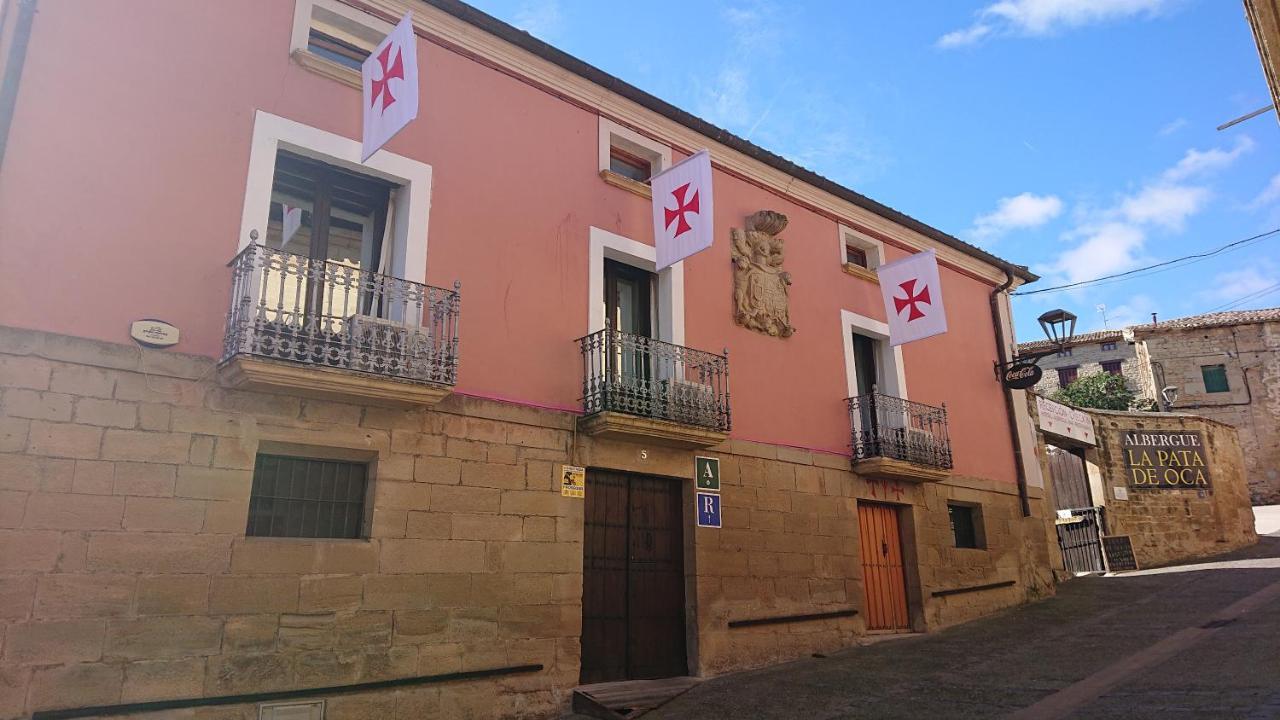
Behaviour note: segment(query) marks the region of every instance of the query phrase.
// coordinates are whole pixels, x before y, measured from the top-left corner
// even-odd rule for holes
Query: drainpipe
[[[1002,377],[1000,380],[1005,402],[1007,420],[1014,453],[1018,494],[1023,517],[1030,517],[1031,513],[1023,454],[1012,389],[1004,386]],[[999,310],[999,297],[1011,287],[1015,280],[1013,273],[1005,269],[1006,281],[990,294],[990,308],[996,337],[998,361],[1003,368],[1008,362],[1007,345]]]
[[[0,84],[0,166],[2,166],[8,141],[9,132],[16,105],[19,82],[26,57],[36,6],[36,0],[16,0],[17,15],[8,57],[4,59],[5,72]],[[6,6],[6,13],[12,8]]]

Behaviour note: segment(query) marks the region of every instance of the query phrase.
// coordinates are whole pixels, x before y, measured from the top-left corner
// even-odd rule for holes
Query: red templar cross
[[[377,57],[382,70],[382,79],[372,79],[372,92],[371,107],[375,105],[380,97],[382,98],[382,112],[397,100],[390,92],[389,79],[404,79],[403,57],[401,52],[396,53],[395,60],[391,63],[390,56],[395,45],[389,44]]]
[[[926,316],[919,308],[918,304],[931,305],[931,300],[928,286],[923,286],[917,295],[914,291],[917,280],[913,279],[901,283],[899,287],[906,293],[906,298],[893,297],[896,313],[901,314],[904,308],[909,308],[907,320],[909,322]]]
[[[685,232],[693,229],[685,217],[685,213],[699,213],[699,194],[696,189],[686,202],[685,196],[691,184],[687,183],[675,189],[672,193],[677,205],[675,209],[664,208],[665,216],[665,228],[670,229],[672,223],[678,220],[675,232],[673,237],[678,237]]]

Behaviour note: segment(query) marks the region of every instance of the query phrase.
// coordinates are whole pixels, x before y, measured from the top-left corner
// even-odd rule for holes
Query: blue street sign
[[[721,500],[719,494],[696,492],[697,512],[697,526],[702,527],[708,527],[721,528]]]

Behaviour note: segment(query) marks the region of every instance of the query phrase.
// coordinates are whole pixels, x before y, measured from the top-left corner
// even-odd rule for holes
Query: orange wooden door
[[[858,503],[863,579],[866,599],[864,610],[868,630],[910,630],[898,509],[892,505],[876,503]]]

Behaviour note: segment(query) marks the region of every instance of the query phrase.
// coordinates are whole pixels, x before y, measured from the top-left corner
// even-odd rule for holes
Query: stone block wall
[[[1101,343],[1093,342],[1071,346],[1071,356],[1061,357],[1050,355],[1040,360],[1039,365],[1044,371],[1044,376],[1033,389],[1034,392],[1048,396],[1060,389],[1057,368],[1078,367],[1078,377],[1104,372],[1102,362],[1121,361],[1121,371],[1131,389],[1141,397],[1150,397],[1142,378],[1141,368],[1134,345],[1121,339],[1115,341],[1116,346],[1114,350],[1103,351]]]
[[[1218,554],[1257,543],[1244,461],[1236,429],[1221,423],[1194,416],[1159,413],[1134,414],[1089,411],[1094,417],[1098,440],[1097,452],[1089,455],[1100,466],[1106,491],[1106,521],[1110,535],[1130,535],[1139,565],[1145,567],[1175,563]],[[1204,444],[1210,484],[1208,489],[1136,489],[1130,487],[1122,450],[1123,434],[1135,430],[1157,431],[1161,430],[1201,432]],[[1114,495],[1114,487],[1127,488],[1128,500],[1117,500]]]
[[[1013,484],[959,476],[941,484],[883,483],[850,473],[847,457],[733,440],[698,453],[639,442],[597,440],[575,432],[576,415],[454,395],[432,409],[398,409],[221,388],[211,359],[0,327],[0,718],[7,720],[38,710],[319,687],[528,664],[545,667],[537,673],[329,698],[327,718],[554,717],[565,708],[580,671],[583,501],[560,496],[558,464],[567,463],[685,480],[690,499],[695,453],[722,459],[723,529],[693,528],[692,501],[686,506],[687,607],[690,673],[712,675],[846,647],[865,631],[864,616],[729,629],[728,621],[864,608],[856,509],[859,501],[891,502],[901,506],[913,629],[930,631],[1051,592],[1043,499],[1033,494],[1034,518],[1022,518]],[[259,451],[370,459],[372,488],[366,540],[314,540],[245,537],[253,464]],[[981,551],[954,548],[945,500],[980,504],[987,542]],[[255,717],[254,705],[187,710],[192,718]],[[1010,581],[1014,584],[941,597],[932,593]]]
[[[1250,493],[1254,504],[1280,504],[1280,323],[1270,322],[1220,327],[1183,330],[1139,327],[1135,329],[1150,361],[1163,371],[1164,384],[1179,387],[1179,396],[1172,409],[1217,420],[1237,428],[1246,463]],[[1230,390],[1224,393],[1207,393],[1204,386],[1202,366],[1224,364]]]

